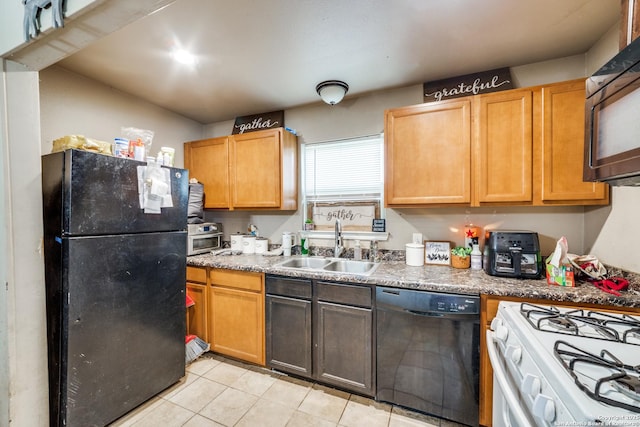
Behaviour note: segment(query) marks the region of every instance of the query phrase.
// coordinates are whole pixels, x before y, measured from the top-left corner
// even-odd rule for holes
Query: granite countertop
[[[561,302],[569,302],[624,307],[634,307],[640,309],[640,279],[635,275],[630,276],[618,271],[609,270],[611,275],[623,275],[631,282],[628,290],[622,291],[620,297],[605,292],[586,282],[578,282],[576,287],[549,286],[544,279],[536,280],[514,279],[490,276],[482,270],[458,269],[447,266],[428,265],[421,267],[408,266],[402,261],[385,261],[369,276],[362,276],[321,271],[299,270],[276,267],[286,259],[282,256],[244,255],[216,255],[205,254],[187,257],[187,265],[192,266],[221,268],[245,271],[261,272],[288,276],[385,286],[421,290],[475,295],[484,294],[498,296],[544,299]]]

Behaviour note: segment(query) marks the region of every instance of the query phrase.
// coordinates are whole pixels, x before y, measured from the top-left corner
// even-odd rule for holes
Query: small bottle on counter
[[[480,250],[479,249],[479,244],[473,244],[473,246],[471,254],[470,253],[471,259],[471,269],[476,270],[482,269],[482,254]]]
[[[354,248],[354,260],[361,260],[362,258],[362,252],[360,242],[359,240],[356,240]]]

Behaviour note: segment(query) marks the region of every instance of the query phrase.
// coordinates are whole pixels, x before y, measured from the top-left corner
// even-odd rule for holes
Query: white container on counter
[[[254,236],[249,236],[245,235],[242,240],[243,250],[242,249],[243,254],[253,254],[255,253],[256,245],[256,237]]]
[[[424,264],[425,252],[425,248],[423,244],[412,243],[408,243],[406,246],[406,264],[410,266],[423,266]]]
[[[292,232],[283,232],[282,241],[283,255],[286,256],[291,256],[291,249],[293,245],[293,237],[291,233]]]
[[[231,242],[231,250],[234,252],[242,252],[243,250],[243,239],[244,235],[240,234],[233,234],[230,236]]]
[[[268,251],[268,239],[266,238],[256,238],[255,247],[255,253],[258,254],[262,254]]]

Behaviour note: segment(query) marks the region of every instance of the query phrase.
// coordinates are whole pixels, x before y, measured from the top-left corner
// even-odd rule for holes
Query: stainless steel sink
[[[319,269],[332,262],[330,259],[323,258],[305,257],[300,258],[293,258],[283,262],[277,265],[279,267],[291,268],[306,269]]]
[[[284,261],[274,266],[275,267],[287,268],[319,272],[320,271],[335,273],[361,275],[371,275],[379,265],[379,263],[342,259],[314,257],[296,257]]]
[[[343,273],[360,274],[368,274],[374,271],[378,264],[371,262],[366,261],[346,260],[336,260],[323,267],[324,270]]]

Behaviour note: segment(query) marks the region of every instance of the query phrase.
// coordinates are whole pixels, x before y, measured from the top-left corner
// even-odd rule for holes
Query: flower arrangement
[[[451,265],[455,268],[459,268],[464,269],[470,267],[470,260],[471,262],[470,256],[472,248],[468,247],[458,246],[451,250],[452,257],[451,258]]]

